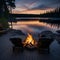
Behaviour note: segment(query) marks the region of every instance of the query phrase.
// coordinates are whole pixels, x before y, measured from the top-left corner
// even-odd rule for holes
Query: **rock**
[[[2,35],[8,32],[9,30],[9,28],[5,28],[7,29],[0,29],[0,35]]]

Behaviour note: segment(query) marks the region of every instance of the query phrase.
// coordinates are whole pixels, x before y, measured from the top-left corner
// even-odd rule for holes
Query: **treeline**
[[[53,11],[47,12],[43,14],[40,14],[40,17],[49,17],[56,18],[60,18],[60,8],[57,8]]]
[[[10,14],[10,16],[17,17],[43,17],[47,18],[45,17],[54,18],[60,18],[60,8],[56,8],[55,10],[48,12],[47,12],[43,14],[38,15],[40,14]]]
[[[17,17],[39,17],[41,15],[37,14],[10,14],[10,16]]]

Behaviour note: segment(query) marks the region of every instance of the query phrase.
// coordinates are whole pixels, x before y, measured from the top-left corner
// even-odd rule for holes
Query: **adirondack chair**
[[[19,38],[10,38],[10,40],[15,47],[23,47],[22,40]]]
[[[54,39],[52,39],[45,37],[41,37],[43,38],[39,38],[38,45],[37,45],[39,50],[48,50],[48,54],[49,52],[50,48],[49,50],[51,44],[53,40]]]

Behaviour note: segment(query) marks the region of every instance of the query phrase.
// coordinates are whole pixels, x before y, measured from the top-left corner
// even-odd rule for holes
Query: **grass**
[[[9,28],[8,19],[4,17],[2,18],[0,18],[0,24],[2,24],[3,28]]]

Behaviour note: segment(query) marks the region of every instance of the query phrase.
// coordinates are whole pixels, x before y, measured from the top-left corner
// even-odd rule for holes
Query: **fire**
[[[24,46],[28,46],[31,47],[36,45],[37,43],[33,38],[31,34],[28,33],[28,35],[25,41],[24,42]]]

